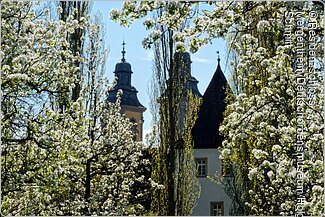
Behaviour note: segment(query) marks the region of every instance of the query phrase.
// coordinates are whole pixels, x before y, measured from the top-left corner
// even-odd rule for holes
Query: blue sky
[[[111,82],[115,78],[113,73],[115,66],[121,59],[121,54],[123,38],[124,38],[126,45],[126,61],[131,64],[133,73],[132,76],[132,85],[137,88],[139,101],[147,108],[144,114],[144,134],[150,130],[151,126],[151,114],[149,108],[148,82],[152,75],[153,61],[153,54],[152,50],[147,50],[142,47],[142,41],[149,33],[143,26],[141,20],[135,22],[128,28],[119,27],[119,24],[114,22],[109,19],[109,13],[112,8],[116,8],[118,9],[122,7],[122,1],[95,1],[93,5],[92,12],[95,13],[100,12],[102,16],[102,21],[106,29],[105,44],[109,50],[108,57],[106,64],[106,75]],[[198,87],[202,95],[209,83],[215,71],[217,63],[217,55],[216,51],[220,51],[221,66],[227,78],[229,74],[225,71],[226,55],[226,49],[224,40],[220,39],[214,39],[211,45],[208,45],[202,48],[196,54],[191,54],[192,64],[192,74],[199,82]]]

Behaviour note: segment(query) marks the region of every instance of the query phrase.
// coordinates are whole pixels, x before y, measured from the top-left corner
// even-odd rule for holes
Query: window
[[[196,159],[196,162],[198,170],[198,177],[206,177],[207,175],[207,158],[200,158]]]
[[[132,117],[130,121],[132,124],[131,130],[133,134],[133,140],[136,140],[136,137],[138,133],[137,127],[137,123],[135,119],[133,118]]]
[[[129,81],[129,75],[125,75],[125,84],[128,85],[129,85],[128,79]]]
[[[130,75],[125,75],[125,81],[126,85],[131,85],[130,79]]]
[[[211,216],[223,216],[224,214],[224,203],[222,202],[211,202]]]

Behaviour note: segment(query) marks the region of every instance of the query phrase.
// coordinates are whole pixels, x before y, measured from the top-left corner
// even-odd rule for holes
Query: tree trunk
[[[91,194],[90,190],[91,186],[91,162],[88,158],[86,165],[86,173],[85,190],[85,200],[87,203],[87,204],[85,208],[84,214],[86,215],[90,215],[90,209],[89,205]]]

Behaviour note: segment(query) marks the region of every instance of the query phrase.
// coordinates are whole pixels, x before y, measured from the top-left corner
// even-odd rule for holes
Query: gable
[[[219,127],[223,120],[223,112],[225,111],[226,105],[225,101],[226,95],[225,90],[226,92],[227,81],[218,62],[218,66],[203,96],[202,101],[196,122],[193,128],[192,132],[194,143],[194,149],[205,148],[217,148],[221,146],[223,138],[219,134]]]

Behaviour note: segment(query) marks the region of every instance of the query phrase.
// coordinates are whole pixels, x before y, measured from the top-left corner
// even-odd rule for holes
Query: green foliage
[[[183,53],[174,53],[173,35],[173,31],[165,27],[161,27],[166,29],[169,33],[169,37],[162,36],[155,45],[155,65],[153,89],[153,102],[159,101],[159,106],[155,107],[160,115],[155,119],[156,123],[159,127],[157,134],[159,138],[158,146],[154,156],[152,179],[161,186],[154,190],[151,208],[152,212],[162,215],[190,215],[197,199],[198,191],[198,185],[195,176],[196,169],[194,163],[192,138],[190,134],[196,117],[197,102],[187,94],[187,83],[190,75],[189,62],[184,61],[183,57]]]
[[[175,181],[176,195],[176,211],[175,215],[180,216],[191,215],[194,207],[197,203],[197,200],[200,194],[200,185],[197,179],[197,169],[194,156],[192,133],[193,128],[196,120],[201,100],[195,96],[189,91],[186,97],[186,104],[184,129],[182,133],[182,147],[177,150],[176,159]]]

